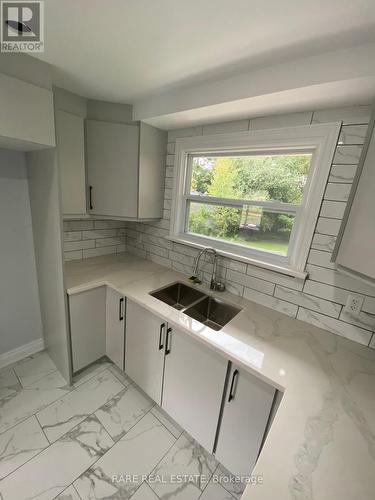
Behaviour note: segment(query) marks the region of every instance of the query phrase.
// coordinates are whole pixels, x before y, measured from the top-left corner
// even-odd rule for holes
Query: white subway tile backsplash
[[[345,125],[367,124],[370,120],[372,105],[361,105],[359,106],[337,108],[314,111],[313,116],[312,123],[318,123],[341,122]]]
[[[323,217],[338,219],[342,219],[345,210],[346,204],[345,202],[331,201],[324,200],[321,207],[320,216]]]
[[[352,184],[357,169],[357,165],[333,165],[330,172],[329,183],[345,183]]]
[[[364,304],[363,302],[362,310],[365,312],[370,313],[375,315],[375,298],[373,297],[365,297]]]
[[[367,329],[374,332],[375,326],[375,316],[372,316],[361,311],[358,316],[354,316],[347,312],[343,309],[340,315],[339,319],[346,322],[362,328]]]
[[[188,246],[184,245],[174,242],[173,245],[173,249],[174,251],[187,256],[194,258],[198,255],[199,250],[193,247]]]
[[[317,265],[323,267],[334,269],[336,268],[336,264],[333,262],[331,262],[331,253],[326,251],[318,250],[312,248],[309,253],[308,259],[308,263]]]
[[[119,236],[115,238],[104,238],[96,239],[96,247],[106,247],[111,246],[124,244],[125,242],[125,236]]]
[[[164,238],[162,238],[144,233],[141,236],[141,240],[143,243],[147,243],[164,248],[168,249],[172,249],[173,247],[173,242],[170,241]]]
[[[243,294],[244,298],[273,309],[292,317],[296,316],[298,309],[299,308],[295,305],[276,298],[272,296],[261,293],[245,287]]]
[[[173,189],[173,178],[167,177],[165,179],[165,188],[171,189],[172,187]]]
[[[119,220],[96,220],[95,219],[94,224],[95,229],[104,229],[119,228],[124,227],[124,222]]]
[[[95,247],[95,240],[87,240],[83,241],[76,241],[64,242],[64,251],[70,251],[86,249]]]
[[[341,146],[337,146],[333,161],[334,164],[358,164],[362,149],[362,146],[354,145],[345,145]]]
[[[244,286],[239,284],[230,282],[227,282],[225,283],[226,287],[226,291],[238,296],[243,296],[244,290]]]
[[[305,294],[309,294],[326,299],[333,302],[344,305],[346,304],[348,296],[350,292],[346,290],[330,285],[307,279],[304,286],[303,291]]]
[[[144,243],[144,248],[146,251],[155,255],[163,257],[168,258],[168,250],[165,248],[158,246],[146,243]]]
[[[192,267],[194,266],[195,260],[193,257],[190,257],[174,251],[169,251],[169,258],[174,261],[176,262],[180,262],[188,265]]]
[[[315,234],[312,243],[311,248],[327,252],[332,252],[335,246],[336,241],[336,237],[335,236],[331,236],[319,234]]]
[[[184,274],[189,277],[193,275],[193,266],[186,264],[182,261],[176,262],[178,261],[171,261],[173,271],[174,270],[180,272]]]
[[[339,143],[340,145],[344,144],[349,145],[363,145],[366,137],[368,126],[367,124],[363,125],[344,125],[341,130],[339,138]]]
[[[162,257],[158,255],[156,255],[152,253],[147,253],[147,258],[152,261],[158,264],[168,268],[171,268],[171,261],[167,258]]]
[[[82,232],[80,231],[64,231],[64,241],[68,242],[70,241],[74,241],[81,240],[82,238]]]
[[[266,280],[273,283],[283,285],[296,290],[302,290],[304,284],[303,280],[280,274],[281,273],[274,272],[248,265],[247,270],[247,274],[251,276]]]
[[[100,255],[114,253],[119,253],[125,251],[125,227],[126,223],[124,221],[98,220],[78,220],[64,221],[64,260],[80,259]],[[101,247],[106,247],[106,250],[100,250]],[[99,251],[88,251],[96,249],[97,247]],[[139,234],[135,231],[135,235]]]
[[[364,345],[368,345],[372,335],[370,331],[358,327],[330,317],[300,307],[298,311],[297,318],[334,333],[341,336],[358,342]]]
[[[225,259],[222,259],[222,265],[228,269],[242,273],[246,273],[247,268],[247,264],[246,264],[242,262],[233,260],[227,258],[223,258]]]
[[[173,130],[168,132],[168,143],[173,142],[178,138],[183,137],[188,137],[199,136],[203,134],[203,127],[201,126],[195,126],[197,127],[192,127],[188,128],[180,129]]]
[[[88,239],[92,239],[103,238],[112,237],[116,236],[116,229],[97,229],[95,230],[83,231],[82,235],[84,240]]]
[[[167,155],[166,160],[166,165],[168,166],[172,166],[173,168],[174,162],[174,155]]]
[[[309,278],[315,281],[332,285],[338,287],[343,288],[347,290],[375,297],[375,287],[366,284],[366,283],[355,278],[342,273],[340,271],[323,268],[319,266],[309,264],[305,267],[309,273]]]
[[[281,114],[283,115],[268,116],[256,118],[250,120],[250,130],[255,130],[271,128],[277,128],[291,126],[304,125],[308,125],[311,123],[313,112],[299,112],[301,113]]]
[[[174,172],[174,167],[172,166],[167,166],[166,169],[166,178],[173,178]]]
[[[127,252],[128,252],[137,256],[140,258],[146,258],[147,256],[147,252],[144,250],[135,246],[133,246],[129,243],[128,242],[126,246]]]
[[[237,121],[211,124],[203,126],[203,135],[211,135],[225,133],[230,133],[243,131],[247,131],[249,128],[249,120],[241,120]]]
[[[88,220],[84,219],[86,220],[65,220],[63,224],[64,228],[64,231],[72,231],[89,230],[94,228],[94,221],[92,220]]]
[[[275,291],[275,297],[279,298],[305,308],[325,314],[333,317],[338,318],[342,307],[341,305],[319,298],[309,295],[299,291],[293,290],[277,285]]]
[[[226,275],[227,281],[232,282],[243,285],[247,287],[264,293],[269,295],[273,294],[275,288],[275,284],[264,280],[263,279],[259,279],[253,276],[249,276],[240,272],[234,271],[228,268]]]
[[[175,142],[168,142],[167,145],[167,154],[170,155],[174,155],[175,153],[175,144],[176,146]]]
[[[163,208],[169,210],[171,210],[172,206],[172,200],[170,199],[164,199],[164,203]]]
[[[126,251],[126,246],[124,242],[123,244],[117,245],[116,250],[116,252],[117,254],[122,253]]]
[[[328,183],[324,195],[324,199],[334,201],[342,201],[347,202],[351,188],[351,184],[343,183]]]
[[[326,235],[337,236],[341,225],[341,220],[336,219],[332,219],[323,217],[319,217],[317,224],[316,231],[316,233],[322,234]]]
[[[166,188],[165,191],[165,199],[173,200],[172,199],[172,189],[170,188]]]

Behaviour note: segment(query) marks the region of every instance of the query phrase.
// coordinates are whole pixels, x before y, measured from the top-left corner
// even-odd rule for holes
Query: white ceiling
[[[313,55],[329,50],[334,50],[374,40],[375,34],[375,0],[131,0],[45,0],[45,53],[37,57],[56,67],[55,84],[90,98],[130,103],[181,87],[219,78],[304,56]]]

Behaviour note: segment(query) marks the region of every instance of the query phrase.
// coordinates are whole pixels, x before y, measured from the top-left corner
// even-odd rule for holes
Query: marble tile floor
[[[103,360],[91,366],[74,379],[72,387],[68,387],[45,351],[0,371],[0,500],[47,500],[51,499],[70,500],[126,499],[139,500],[239,500],[243,488],[230,482],[230,474],[210,455],[159,408],[124,374],[108,361]]]

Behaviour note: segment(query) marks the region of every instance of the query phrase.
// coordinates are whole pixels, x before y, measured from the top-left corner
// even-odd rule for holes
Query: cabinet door
[[[362,167],[359,165],[350,195],[354,196],[346,224],[342,226],[344,231],[342,237],[341,244],[338,237],[337,246],[340,245],[338,251],[336,262],[346,270],[352,271],[355,276],[369,277],[371,285],[375,279],[375,262],[374,258],[375,238],[375,222],[374,218],[375,206],[374,196],[375,188],[375,128],[372,133],[362,171],[358,170]],[[358,180],[358,184],[356,187],[356,182],[357,176],[360,176]]]
[[[110,360],[122,370],[124,369],[125,329],[125,297],[121,294],[109,287],[107,287],[106,304],[106,354]]]
[[[177,329],[168,329],[166,343],[165,367],[162,408],[195,438],[207,451],[212,452],[214,444],[227,368],[227,361],[216,353]]]
[[[228,384],[223,414],[215,456],[231,473],[239,475],[250,475],[256,462],[269,417],[275,393],[274,388],[238,367],[232,365]]]
[[[137,217],[138,189],[138,161],[139,139],[139,126],[133,125],[86,120],[88,182],[91,193],[89,202],[91,214],[124,217]]]
[[[84,151],[84,120],[80,117],[57,109],[55,114],[56,126],[57,148],[62,201],[62,211],[64,215],[79,215],[86,214],[87,209],[86,204],[86,181]]]
[[[95,361],[105,355],[106,314],[106,287],[101,287],[70,296],[69,299],[70,323],[72,352],[73,366],[73,373]]]
[[[127,300],[126,323],[125,371],[157,404],[161,404],[162,385],[164,361],[164,340],[166,329],[166,323],[156,316],[132,301]]]

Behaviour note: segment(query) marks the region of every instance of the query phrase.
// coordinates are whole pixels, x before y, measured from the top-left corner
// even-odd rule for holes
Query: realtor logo
[[[44,52],[44,1],[38,1],[24,0],[22,1],[1,1],[1,52]]]

